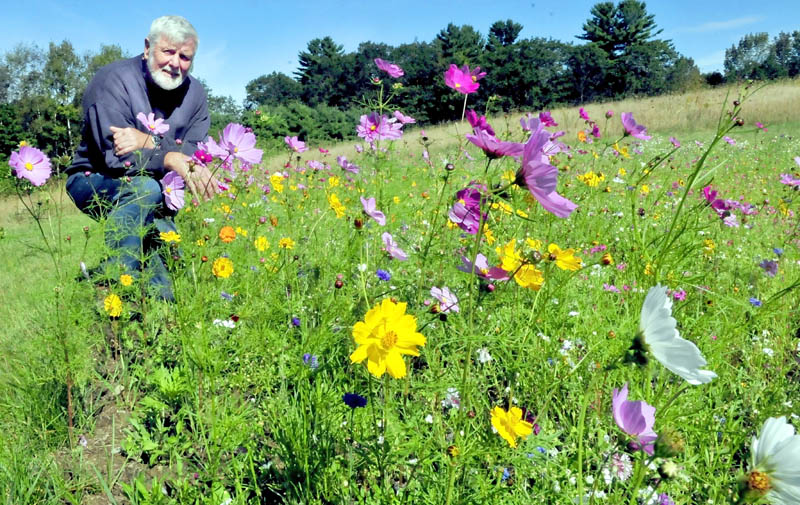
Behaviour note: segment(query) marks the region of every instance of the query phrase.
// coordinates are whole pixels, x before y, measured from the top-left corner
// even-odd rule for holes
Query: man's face
[[[181,85],[191,69],[197,44],[192,40],[176,43],[161,36],[157,42],[153,43],[146,38],[144,55],[147,60],[149,72],[155,83],[160,87],[166,90],[172,90]]]

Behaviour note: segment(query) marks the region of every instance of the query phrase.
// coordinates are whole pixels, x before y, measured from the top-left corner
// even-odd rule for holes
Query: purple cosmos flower
[[[576,204],[556,193],[558,169],[542,160],[543,150],[550,138],[549,133],[543,130],[532,135],[524,147],[521,167],[516,176],[516,184],[527,188],[535,199],[548,211],[559,217],[568,217],[577,206]]]
[[[384,244],[384,247],[388,254],[393,258],[400,261],[404,261],[408,259],[407,253],[398,247],[391,234],[385,231],[382,235],[382,239]]]
[[[410,116],[406,116],[403,114],[398,110],[393,113],[394,118],[396,118],[398,122],[404,125],[407,124],[411,124],[416,123],[416,119]]]
[[[451,209],[449,213],[450,220],[459,225],[461,229],[472,235],[477,234],[480,227],[480,223],[481,219],[485,220],[488,214],[484,211],[481,217],[481,209],[482,191],[486,190],[481,184],[461,189],[456,195],[456,202]]]
[[[620,293],[620,291],[616,286],[612,284],[604,283],[603,286],[604,291],[616,293]]]
[[[494,135],[490,134],[485,130],[475,128],[475,135],[466,135],[466,138],[475,145],[481,148],[490,159],[496,159],[505,156],[519,157],[522,153],[523,149],[523,145],[518,143],[502,141],[498,140]]]
[[[468,109],[465,116],[472,128],[475,133],[480,130],[487,131],[490,135],[494,136],[495,132],[488,122],[485,116],[478,116],[476,112],[472,109]]]
[[[454,64],[450,64],[449,68],[444,75],[445,84],[449,87],[463,94],[469,94],[475,92],[479,87],[478,80],[483,77],[486,73],[478,73],[481,67],[476,67],[472,72],[466,64],[460,69]]]
[[[185,194],[185,182],[180,175],[173,171],[170,171],[162,178],[161,183],[163,190],[164,202],[168,208],[174,211],[180,210],[184,206],[185,202],[184,196]]]
[[[582,106],[579,110],[579,112],[580,118],[588,122],[591,122],[591,120],[588,114]]]
[[[438,310],[442,313],[456,312],[457,314],[460,310],[458,304],[458,300],[455,294],[450,291],[446,286],[440,288],[433,286],[430,291],[431,296],[438,300],[440,304]]]
[[[598,126],[595,122],[592,126],[592,128],[591,135],[595,138],[601,138],[601,134]]]
[[[653,430],[655,419],[655,408],[643,401],[627,401],[628,393],[628,384],[626,383],[620,391],[615,388],[612,395],[612,413],[617,426],[627,434],[635,437],[634,450],[644,450],[647,454],[652,456],[654,452],[654,443],[658,436]]]
[[[165,123],[163,118],[155,119],[155,114],[152,112],[146,116],[142,111],[137,116],[138,121],[144,126],[151,135],[161,135],[169,131],[170,127],[169,125]]]
[[[500,281],[505,281],[509,279],[508,272],[499,267],[489,267],[487,259],[483,254],[478,253],[474,262],[471,262],[466,256],[462,256],[462,265],[458,266],[458,270],[468,273],[477,275],[482,278]]]
[[[12,152],[9,160],[9,164],[16,176],[21,179],[26,179],[35,186],[42,186],[51,175],[51,164],[49,159],[41,150],[28,146],[22,146],[18,152]]]
[[[681,145],[679,141],[674,137],[670,137],[669,141],[671,142],[673,146],[677,148],[681,147]]]
[[[661,493],[658,497],[658,501],[657,505],[675,505],[674,501],[672,501],[670,497],[665,493]]]
[[[297,136],[291,136],[293,137],[286,136],[284,140],[287,145],[289,149],[297,153],[301,153],[307,151],[308,149],[306,146],[305,142],[299,140]]]
[[[348,161],[345,156],[337,156],[337,162],[342,169],[351,173],[358,174],[360,170],[358,166]]]
[[[684,301],[685,301],[687,294],[685,290],[681,289],[672,292],[672,295],[675,300]]]
[[[629,135],[642,140],[649,140],[653,137],[647,135],[647,130],[645,126],[636,123],[633,117],[633,114],[629,112],[623,112],[621,115],[621,120],[627,135]]]
[[[796,187],[800,186],[800,179],[795,179],[791,174],[786,173],[782,174],[781,173],[781,178],[780,182],[783,184],[790,186]]]
[[[256,142],[256,138],[254,134],[242,125],[237,123],[230,123],[224,129],[220,137],[219,147],[229,152],[233,157],[245,162],[252,164],[257,164],[261,162],[263,150],[255,148]]]
[[[766,132],[769,130],[760,122],[756,121],[755,124],[758,128],[764,130],[762,131]]]
[[[403,69],[397,65],[393,63],[388,62],[380,58],[375,58],[374,62],[379,69],[387,73],[393,78],[398,78],[404,75]]]
[[[375,220],[380,226],[384,226],[386,222],[386,218],[384,214],[380,211],[376,209],[376,199],[373,197],[366,199],[362,196],[360,198],[362,205],[364,213]]]
[[[380,280],[384,281],[388,281],[391,279],[391,275],[388,271],[381,269],[376,270],[376,275]]]
[[[778,271],[778,261],[764,259],[758,266],[762,268],[768,277],[775,277]]]
[[[402,123],[391,123],[385,115],[379,116],[377,112],[371,112],[370,114],[361,116],[360,123],[356,128],[358,136],[363,138],[369,142],[373,142],[377,140],[387,139],[392,140],[400,139],[402,136]]]
[[[557,127],[558,125],[552,117],[550,111],[544,111],[539,113],[539,119],[544,127]]]
[[[736,141],[735,140],[728,136],[724,136],[723,139],[724,140],[730,145],[736,145]]]
[[[196,164],[200,164],[204,166],[209,163],[213,162],[213,156],[202,149],[197,149],[193,154],[192,159]]]
[[[343,402],[352,409],[365,407],[367,404],[367,398],[357,394],[353,393],[345,393],[342,398]]]

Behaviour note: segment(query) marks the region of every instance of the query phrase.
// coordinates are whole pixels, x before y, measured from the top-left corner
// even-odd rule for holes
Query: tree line
[[[286,135],[297,135],[305,141],[320,142],[352,138],[360,115],[368,110],[362,98],[376,92],[375,78],[382,79],[386,92],[395,92],[394,106],[426,125],[459,118],[464,98],[444,85],[443,74],[450,64],[477,66],[488,73],[477,92],[469,96],[469,107],[488,112],[520,110],[535,111],[553,107],[641,95],[654,95],[685,90],[697,86],[746,79],[768,79],[797,76],[800,71],[800,31],[780,34],[771,41],[766,33],[748,34],[725,52],[724,73],[701,74],[692,59],[679,54],[669,40],[662,39],[653,14],[648,14],[645,2],[636,0],[594,4],[574,43],[538,37],[520,38],[523,26],[511,19],[495,21],[485,36],[470,25],[447,24],[431,41],[417,41],[394,46],[369,41],[361,43],[355,51],[347,52],[330,37],[313,38],[298,56],[298,70],[291,76],[274,71],[247,82],[245,103],[237,104],[231,97],[214,95],[207,85],[213,133],[232,120],[252,127],[263,142],[278,146]],[[0,163],[4,163],[10,152],[24,139],[51,154],[59,167],[67,164],[79,140],[82,120],[80,101],[87,84],[100,66],[128,56],[116,45],[102,45],[98,51],[79,55],[67,40],[44,48],[20,45],[0,57]],[[375,57],[398,64],[406,73],[396,81],[382,74],[374,64]]]

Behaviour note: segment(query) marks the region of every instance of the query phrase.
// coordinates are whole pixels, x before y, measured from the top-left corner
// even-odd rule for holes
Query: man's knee
[[[160,183],[151,177],[143,176],[130,177],[130,182],[124,184],[121,190],[119,199],[121,203],[135,203],[139,205],[155,207],[163,202],[163,198],[162,189]]]

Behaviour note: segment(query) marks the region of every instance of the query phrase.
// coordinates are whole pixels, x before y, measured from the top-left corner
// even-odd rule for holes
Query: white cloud
[[[740,27],[756,23],[765,19],[764,16],[748,16],[722,21],[713,21],[694,26],[679,28],[675,30],[676,32],[693,33],[704,33],[721,31]]]

